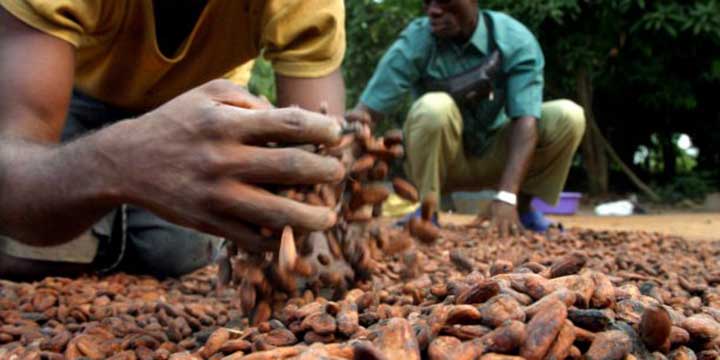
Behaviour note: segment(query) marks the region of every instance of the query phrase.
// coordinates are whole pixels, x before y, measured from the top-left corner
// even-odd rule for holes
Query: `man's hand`
[[[365,111],[356,108],[347,112],[345,115],[347,121],[352,122],[357,122],[365,124],[370,124],[372,123],[372,119],[369,113]]]
[[[239,241],[241,247],[257,249],[272,246],[258,236],[256,226],[280,229],[285,225],[308,230],[323,230],[335,224],[336,216],[330,209],[298,203],[265,190],[260,186],[273,184],[282,185],[328,183],[340,181],[345,172],[338,160],[291,147],[277,148],[267,147],[268,143],[286,144],[333,144],[339,140],[341,126],[332,118],[297,108],[273,109],[266,103],[227,81],[218,80],[193,89],[140,118],[122,122],[103,131],[110,144],[104,147],[103,156],[123,181],[120,192],[127,195],[126,201],[147,208],[173,222]]]
[[[509,236],[516,236],[520,235],[525,231],[519,219],[517,208],[510,204],[500,201],[493,201],[484,214],[479,214],[478,216],[471,225],[477,226],[489,221],[491,227],[496,227],[501,238],[506,238]]]
[[[383,114],[373,110],[366,105],[360,102],[355,107],[355,108],[347,112],[345,115],[346,120],[350,122],[359,122],[368,125],[372,127],[383,119]]]

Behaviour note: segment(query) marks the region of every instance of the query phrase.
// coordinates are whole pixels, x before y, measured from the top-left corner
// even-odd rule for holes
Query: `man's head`
[[[432,34],[444,39],[452,39],[465,40],[469,39],[476,27],[478,14],[477,7],[477,0],[423,0],[423,8],[430,21]]]

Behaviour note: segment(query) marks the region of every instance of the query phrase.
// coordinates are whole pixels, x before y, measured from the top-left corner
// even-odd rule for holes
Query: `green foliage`
[[[256,59],[256,60],[252,70],[252,74],[248,86],[248,90],[253,94],[266,97],[273,105],[276,101],[276,89],[274,73],[271,64],[261,56]]]
[[[702,201],[707,194],[714,191],[714,187],[712,179],[714,175],[704,172],[683,175],[675,177],[668,183],[664,185],[659,185],[655,186],[656,191],[663,200],[669,203],[676,203],[686,199],[692,199],[698,201]]]
[[[422,0],[355,0],[346,2],[347,42],[347,49],[343,66],[343,73],[347,88],[347,102],[350,107],[354,106],[361,93],[380,59],[386,50],[410,21],[421,15]]]

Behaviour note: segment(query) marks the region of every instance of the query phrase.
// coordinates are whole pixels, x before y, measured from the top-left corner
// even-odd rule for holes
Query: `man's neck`
[[[463,33],[461,34],[462,38],[462,42],[468,42],[476,30],[476,29],[478,25],[478,19],[479,17],[477,12],[476,11],[473,18],[471,24],[463,29]]]

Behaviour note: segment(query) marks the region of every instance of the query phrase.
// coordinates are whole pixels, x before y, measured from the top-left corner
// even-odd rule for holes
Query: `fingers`
[[[339,160],[330,157],[317,155],[300,149],[292,148],[271,148],[253,147],[234,144],[230,144],[218,150],[221,155],[221,163],[216,170],[219,174],[229,174],[236,178],[248,183],[277,184],[283,185],[302,184],[334,183],[344,179],[345,171]]]
[[[271,193],[262,189],[235,181],[228,181],[218,186],[218,193],[211,206],[214,212],[226,216],[248,222],[252,224],[278,229],[286,225],[312,231],[324,230],[335,224],[337,218],[336,214],[326,207],[303,204]]]
[[[251,250],[255,252],[270,251],[276,250],[279,246],[278,239],[262,237],[257,230],[250,226],[233,218],[227,217],[220,217],[215,219],[211,225],[207,225],[203,227],[202,231],[224,237],[237,245],[237,247],[247,250]]]
[[[338,120],[332,117],[294,107],[290,108],[251,111],[233,107],[225,107],[227,117],[237,125],[229,130],[242,142],[248,144],[264,144],[270,142],[285,144],[295,143],[334,144],[340,140],[341,132],[341,127]]]
[[[358,122],[368,124],[372,122],[372,120],[370,116],[367,112],[359,110],[353,110],[346,113],[346,119],[351,122]]]

